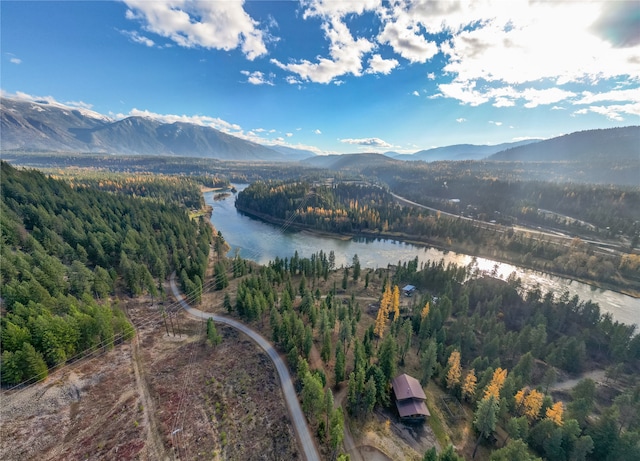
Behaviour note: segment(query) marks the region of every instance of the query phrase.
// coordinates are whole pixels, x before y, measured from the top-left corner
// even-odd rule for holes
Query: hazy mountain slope
[[[595,161],[599,160],[614,161],[640,161],[640,126],[630,126],[618,128],[589,130],[573,133],[532,144],[508,149],[491,156],[488,160],[515,161]]]
[[[491,155],[509,148],[540,142],[539,138],[515,142],[498,144],[499,145],[484,145],[464,144],[452,145],[423,150],[410,154],[398,155],[394,157],[399,160],[412,161],[420,160],[429,162],[432,161],[455,160],[476,160],[483,159]]]
[[[18,149],[58,151],[99,152],[134,155],[169,155],[212,158],[245,161],[296,161],[302,156],[299,151],[278,150],[224,133],[214,128],[186,123],[167,123],[143,117],[130,117],[120,120],[112,120],[89,110],[75,110],[62,105],[5,98],[0,99],[2,139],[1,149],[5,150]]]
[[[356,154],[331,155],[323,156],[317,156],[312,158],[304,159],[301,163],[311,166],[335,170],[341,170],[354,169],[361,170],[362,168],[374,166],[394,164],[400,163],[399,161],[385,156],[381,154],[367,153],[360,153]]]

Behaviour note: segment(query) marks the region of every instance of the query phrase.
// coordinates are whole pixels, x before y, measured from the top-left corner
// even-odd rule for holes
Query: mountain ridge
[[[77,109],[44,101],[26,101],[4,97],[0,98],[1,108],[2,150],[24,149],[58,151],[68,151],[138,155],[161,155],[212,158],[224,160],[257,161],[297,161],[315,153],[293,148],[282,150],[250,141],[225,133],[214,128],[183,122],[166,123],[149,117],[133,116],[115,120],[85,109]]]

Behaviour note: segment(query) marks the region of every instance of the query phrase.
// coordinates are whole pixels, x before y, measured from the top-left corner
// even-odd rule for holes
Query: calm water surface
[[[204,193],[206,204],[213,206],[212,223],[230,245],[232,256],[238,252],[241,257],[265,264],[277,257],[283,258],[292,256],[296,250],[301,257],[308,257],[321,250],[327,253],[334,250],[337,267],[351,264],[353,256],[357,254],[362,266],[369,268],[385,267],[390,264],[412,260],[417,256],[420,262],[444,260],[446,264],[451,263],[466,266],[475,261],[480,271],[495,272],[496,276],[505,279],[513,272],[521,279],[523,286],[530,288],[539,285],[542,293],[549,291],[561,294],[568,290],[571,297],[577,294],[581,300],[591,300],[599,305],[603,313],[610,312],[614,319],[624,323],[640,325],[640,299],[607,290],[598,289],[586,284],[492,260],[451,252],[445,252],[437,249],[385,239],[357,239],[343,240],[335,238],[314,235],[307,232],[290,231],[284,226],[278,226],[266,223],[239,213],[234,207],[235,195],[231,195],[222,200],[214,201],[214,193]],[[247,185],[235,185],[240,192]]]

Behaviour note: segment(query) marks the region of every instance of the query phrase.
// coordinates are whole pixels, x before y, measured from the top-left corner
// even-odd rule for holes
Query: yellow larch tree
[[[428,302],[426,302],[421,312],[421,320],[422,320],[428,316],[430,309],[430,303]]]
[[[525,415],[532,420],[536,419],[538,416],[543,403],[544,398],[544,394],[534,389],[528,393],[524,400]]]
[[[474,369],[471,369],[465,377],[462,388],[462,394],[463,398],[471,399],[475,395],[477,380]]]
[[[546,411],[546,417],[552,421],[558,426],[563,426],[563,409],[564,411],[563,403],[559,401],[555,403],[550,407]]]
[[[387,315],[386,311],[381,303],[380,307],[378,311],[374,327],[374,334],[379,338],[383,337],[386,326]]]
[[[451,389],[460,383],[461,377],[460,352],[456,350],[454,350],[449,357],[447,366],[448,365],[449,369],[446,377],[447,387],[449,389]]]
[[[500,398],[499,395],[507,376],[507,370],[502,368],[498,367],[494,372],[492,379],[485,389],[485,393],[483,399],[486,399],[493,395],[498,402]]]
[[[526,390],[524,387],[523,389],[519,390],[514,397],[516,404],[516,408],[520,409],[524,406],[524,402],[525,398]]]
[[[380,307],[378,311],[374,327],[374,332],[380,339],[384,334],[384,330],[385,330],[391,305],[392,292],[390,287],[388,283],[387,283],[380,302]]]
[[[394,321],[398,320],[400,316],[399,303],[400,305],[400,296],[399,289],[398,285],[394,285],[392,293],[391,302],[391,307],[394,313]]]

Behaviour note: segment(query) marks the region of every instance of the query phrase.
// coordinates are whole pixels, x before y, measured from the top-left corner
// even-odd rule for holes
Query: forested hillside
[[[633,378],[637,375],[640,356],[640,336],[634,335],[635,327],[618,323],[609,314],[601,315],[599,305],[560,293],[523,289],[514,274],[506,281],[484,276],[472,266],[462,267],[434,261],[419,265],[418,258],[386,269],[363,269],[356,254],[351,266],[336,270],[333,262],[336,255],[320,252],[308,258],[294,257],[275,260],[266,267],[254,268],[239,257],[226,262],[228,275],[240,280],[235,291],[219,286],[227,309],[271,337],[295,371],[302,406],[310,422],[331,451],[340,443],[333,437],[342,431],[342,414],[335,415],[333,403],[333,390],[347,388],[345,405],[352,428],[377,420],[373,409],[393,407],[388,390],[391,379],[403,371],[419,379],[428,396],[431,428],[448,424],[456,451],[471,456],[475,445],[482,443],[484,455],[474,459],[501,459],[534,461],[539,456],[552,461],[636,459],[640,451],[640,390]],[[570,393],[554,391],[555,382],[592,370],[605,370],[609,386],[601,387],[589,378],[582,380]],[[399,287],[409,283],[417,287],[417,294],[410,298],[400,295]],[[457,415],[444,411],[445,399],[460,409]],[[319,351],[321,363],[311,354],[314,347]],[[374,292],[380,301],[371,303]],[[452,456],[441,459],[462,459]]]
[[[84,185],[75,187],[35,171],[18,170],[3,162],[1,166],[1,189],[0,238],[2,315],[2,382],[17,383],[46,376],[48,368],[63,364],[99,347],[109,346],[133,336],[133,328],[117,305],[114,294],[159,296],[158,286],[173,270],[179,274],[184,288],[197,294],[201,289],[212,235],[211,228],[204,219],[190,220],[186,209],[170,199],[162,200],[158,197],[143,199],[128,195],[126,190],[115,193],[91,189]]]
[[[469,191],[483,189],[486,196],[486,206],[481,209],[473,207],[474,219],[464,219],[410,206],[401,206],[385,188],[364,183],[340,183],[329,186],[302,181],[284,182],[258,182],[243,190],[238,196],[236,202],[238,209],[268,220],[320,231],[377,237],[382,236],[411,240],[454,249],[479,256],[485,255],[545,271],[580,277],[584,280],[610,283],[618,288],[638,289],[640,285],[637,268],[639,258],[630,252],[619,255],[594,251],[580,239],[568,240],[532,237],[515,231],[510,227],[478,222],[477,218],[486,221],[493,216],[508,225],[513,221],[509,214],[488,212],[497,209],[513,209],[521,219],[527,218],[534,222],[543,222],[546,217],[538,215],[538,208],[532,203],[536,198],[540,204],[547,203],[546,197],[564,197],[565,205],[557,205],[577,211],[578,203],[589,203],[593,214],[600,213],[610,216],[610,227],[606,232],[625,230],[633,235],[637,226],[633,220],[631,210],[637,209],[637,192],[602,188],[577,187],[574,192],[566,191],[559,185],[545,188],[540,184],[514,184],[496,181],[465,178],[461,181],[476,183],[478,188],[469,187]],[[427,183],[423,186],[417,185],[415,191],[395,184],[402,195],[416,201],[447,209],[447,201],[433,198],[425,200],[425,191],[441,187]],[[528,193],[531,200],[522,199],[517,208],[512,194],[514,190],[521,194]],[[577,228],[579,223],[566,227]],[[631,240],[637,245],[637,237]]]

